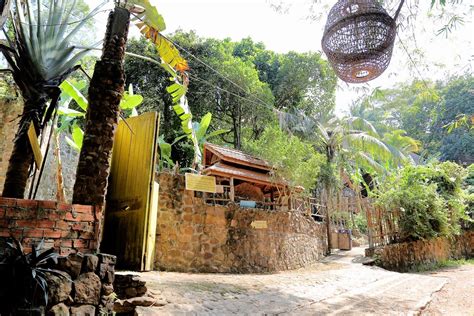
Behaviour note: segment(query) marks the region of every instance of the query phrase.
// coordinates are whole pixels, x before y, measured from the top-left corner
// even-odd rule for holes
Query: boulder
[[[74,287],[75,291],[74,296],[74,302],[78,304],[85,304],[98,305],[99,303],[101,287],[101,282],[98,276],[95,273],[89,272],[80,275],[74,282]]]
[[[81,306],[75,307],[71,307],[71,316],[95,316],[95,306],[89,305],[83,305]]]
[[[52,306],[47,315],[50,316],[70,316],[69,309],[64,303],[59,303],[59,304]]]
[[[70,294],[72,290],[72,281],[70,277],[67,273],[58,271],[57,273],[47,273],[46,280],[48,284],[48,305],[54,305],[66,301]]]
[[[60,257],[58,258],[58,262],[57,269],[67,272],[71,277],[73,280],[77,278],[81,272],[83,257],[84,256],[80,253],[76,253],[78,254],[71,254],[66,257]]]
[[[102,290],[101,294],[107,296],[114,292],[114,288],[112,284],[102,284]]]
[[[82,263],[82,268],[81,273],[94,272],[96,272],[98,265],[99,260],[98,256],[91,254],[85,254]]]

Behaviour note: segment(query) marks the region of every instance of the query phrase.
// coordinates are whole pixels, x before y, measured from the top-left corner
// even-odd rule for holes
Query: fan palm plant
[[[100,6],[89,13],[84,20],[71,22],[71,13],[74,8],[76,1],[60,0],[48,0],[24,1],[16,0],[11,13],[12,37],[7,35],[7,44],[0,44],[0,50],[8,63],[12,75],[21,92],[24,102],[24,107],[15,139],[13,151],[10,160],[2,195],[6,197],[23,198],[28,176],[29,169],[33,160],[33,153],[29,142],[27,132],[29,127],[32,123],[38,135],[53,116],[60,94],[59,85],[74,71],[80,67],[75,64],[90,50],[86,49],[77,49],[71,43],[72,39],[82,28],[89,18],[93,16]]]

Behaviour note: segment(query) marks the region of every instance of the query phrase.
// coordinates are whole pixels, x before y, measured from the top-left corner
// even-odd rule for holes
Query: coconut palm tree
[[[33,160],[33,153],[28,139],[27,132],[31,122],[38,135],[53,116],[56,107],[60,92],[58,87],[60,83],[79,67],[75,64],[90,50],[86,49],[77,49],[71,42],[73,38],[82,28],[89,18],[93,16],[100,6],[88,14],[84,20],[71,22],[71,13],[74,8],[76,1],[60,0],[34,1],[28,0],[24,1],[16,0],[11,13],[11,33],[14,37],[7,36],[6,44],[0,44],[0,50],[7,62],[14,79],[20,90],[24,101],[24,107],[15,139],[13,151],[10,160],[2,195],[6,197],[23,198],[28,177],[29,169]],[[2,3],[7,5],[9,0]]]

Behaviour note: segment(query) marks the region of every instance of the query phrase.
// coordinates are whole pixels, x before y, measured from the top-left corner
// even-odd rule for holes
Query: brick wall
[[[155,267],[164,270],[195,272],[230,272],[243,273],[266,272],[294,269],[310,265],[323,257],[326,243],[325,227],[304,214],[296,212],[280,212],[240,208],[236,205],[222,206],[206,205],[201,198],[194,197],[194,192],[184,190],[184,177],[164,173],[159,175],[160,190],[155,257]],[[257,228],[251,224],[257,221],[266,222],[266,228]]]
[[[27,200],[4,198],[0,197],[0,237],[4,240],[11,235],[21,241],[26,250],[31,250],[32,245],[37,245],[44,237],[45,247],[55,247],[61,256],[79,252],[84,253],[94,253],[98,248],[100,239],[103,216],[101,208],[90,206],[64,204],[53,201],[47,201]]]

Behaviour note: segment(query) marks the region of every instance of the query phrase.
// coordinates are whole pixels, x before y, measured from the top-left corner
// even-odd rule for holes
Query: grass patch
[[[474,258],[470,258],[472,259],[455,259],[457,260],[452,259],[444,260],[439,262],[427,264],[423,264],[415,266],[410,269],[410,272],[421,272],[434,271],[446,268],[453,268],[468,264],[473,265],[474,265]]]

